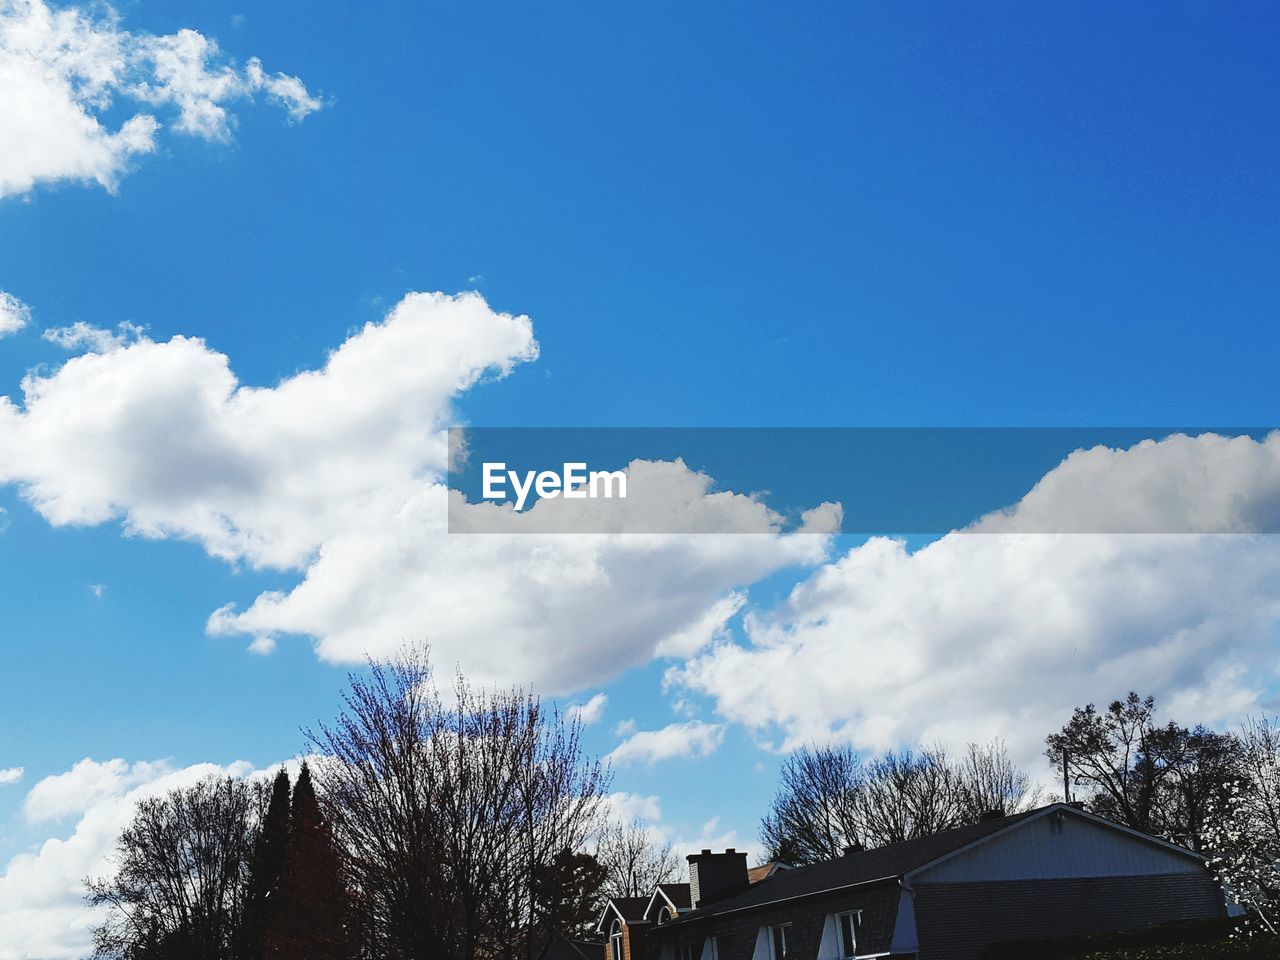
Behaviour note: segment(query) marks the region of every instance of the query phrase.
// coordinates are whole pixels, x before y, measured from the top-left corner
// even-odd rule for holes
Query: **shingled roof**
[[[904,842],[846,855],[831,861],[776,872],[766,880],[754,884],[740,894],[706,905],[688,915],[690,920],[881,880],[894,880],[915,869],[1035,815],[1048,808],[1040,808],[1026,813],[993,819]]]
[[[650,901],[651,897],[613,897],[608,900],[606,908],[606,914],[612,909],[627,923],[643,923],[646,909]]]

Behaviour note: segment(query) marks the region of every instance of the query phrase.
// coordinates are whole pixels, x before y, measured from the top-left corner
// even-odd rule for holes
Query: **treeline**
[[[762,824],[761,838],[772,859],[795,865],[820,862],[838,857],[849,848],[868,849],[925,836],[978,820],[985,816],[1016,812],[1039,804],[1042,795],[1029,776],[1010,761],[1003,743],[996,741],[984,746],[972,744],[958,757],[940,746],[888,753],[864,764],[859,754],[847,745],[805,748],[792,755],[782,766],[780,788]]]
[[[141,803],[118,843],[116,875],[90,883],[89,902],[104,912],[94,938],[97,956],[130,960],[509,960],[541,957],[556,938],[588,931],[597,919],[601,896],[676,878],[677,862],[670,848],[654,842],[640,824],[613,824],[606,815],[607,770],[580,745],[580,728],[523,692],[478,691],[458,677],[447,704],[438,693],[424,652],[372,668],[366,679],[354,678],[337,721],[307,733],[313,755],[293,784],[282,770],[271,785],[234,778],[211,779]]]
[[[560,937],[591,936],[605,896],[644,896],[681,873],[680,859],[639,823],[615,823],[607,803],[609,772],[581,746],[580,727],[521,691],[476,690],[458,676],[446,701],[437,691],[425,651],[353,678],[336,721],[306,733],[311,753],[293,782],[283,769],[270,781],[215,777],[143,802],[118,840],[115,875],[89,883],[88,901],[101,913],[94,939],[97,957],[126,960],[531,960],[542,957]],[[1082,706],[1046,742],[1048,760],[1089,810],[1210,854],[1220,879],[1267,924],[1280,897],[1280,733],[1265,720],[1228,734],[1156,720],[1154,701],[1132,694],[1105,707]],[[762,839],[773,858],[797,865],[832,859],[851,849],[873,848],[1036,806],[1051,799],[996,741],[954,753],[938,747],[890,753],[865,761],[847,745],[801,749],[782,765],[780,788],[762,825]]]

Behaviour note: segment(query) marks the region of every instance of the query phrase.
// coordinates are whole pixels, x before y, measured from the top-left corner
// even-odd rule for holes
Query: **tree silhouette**
[[[269,960],[346,960],[352,955],[347,930],[348,897],[343,880],[340,859],[331,831],[321,813],[312,782],[309,766],[304,762],[293,790],[287,843],[276,903],[266,914],[265,957]]]
[[[291,792],[288,773],[282,768],[274,779],[271,795],[255,846],[250,872],[240,954],[243,960],[262,960],[266,957],[265,938],[271,912],[278,907],[280,883],[285,870],[289,835]]]

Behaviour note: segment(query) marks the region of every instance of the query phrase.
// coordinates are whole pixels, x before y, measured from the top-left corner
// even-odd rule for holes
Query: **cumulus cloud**
[[[15,333],[25,328],[31,319],[31,311],[29,306],[8,292],[0,291],[0,337]]]
[[[608,699],[607,695],[603,693],[598,693],[584,703],[576,703],[570,704],[566,711],[568,719],[579,722],[585,726],[591,725],[597,722],[602,718]]]
[[[83,878],[109,874],[111,866],[110,858],[118,835],[130,819],[138,800],[190,785],[209,775],[249,776],[257,773],[249,763],[237,762],[225,766],[207,763],[178,768],[164,761],[131,764],[121,759],[99,762],[85,758],[65,773],[40,780],[29,792],[24,808],[28,819],[37,822],[76,817],[69,836],[50,838],[34,849],[14,856],[0,872],[0,960],[24,960],[37,957],[49,960],[74,960],[90,951],[89,934],[97,916],[83,905]]]
[[[1175,434],[1159,440],[1145,440],[1125,449],[1100,445],[1071,453],[1061,464],[1044,476],[1012,509],[988,514],[968,529],[980,532],[1143,533],[1225,533],[1280,532],[1280,432],[1271,432],[1261,442],[1245,436]]]
[[[297,77],[267,72],[255,57],[243,69],[224,59],[216,41],[188,28],[160,36],[123,30],[119,16],[110,6],[52,8],[42,0],[0,0],[0,141],[7,146],[0,153],[0,197],[28,191],[38,184],[60,181],[95,182],[112,191],[133,159],[156,150],[158,133],[167,124],[176,131],[209,140],[228,140],[234,124],[227,104],[259,94],[285,108],[291,120],[299,120],[322,106]],[[107,115],[121,110],[134,112],[117,125],[108,122]]]
[[[712,724],[699,721],[690,721],[681,723],[673,723],[657,730],[635,731],[607,756],[610,761],[618,765],[641,763],[652,764],[674,758],[697,758],[709,756],[717,750],[723,741],[724,727],[720,724]]]
[[[0,785],[10,785],[15,784],[21,781],[24,775],[24,767],[13,767],[11,768],[0,768]]]
[[[1187,521],[1213,529],[1248,529],[1276,504],[1280,486],[1276,455],[1280,441],[1274,434],[1262,441],[1209,435],[1072,455],[1011,510],[979,521],[1005,534],[952,533],[912,553],[903,542],[876,537],[812,572],[777,609],[747,613],[744,643],[722,642],[667,673],[670,684],[710,696],[722,718],[755,728],[785,750],[813,740],[847,740],[868,751],[938,739],[954,743],[1003,736],[1023,763],[1037,764],[1044,736],[1064,723],[1074,705],[1111,699],[1132,688],[1155,694],[1171,714],[1190,722],[1225,723],[1269,704],[1276,679],[1275,636],[1280,614],[1280,543],[1266,535],[1027,534],[1017,531],[1064,523],[1079,512],[1092,511],[1086,529],[1130,528],[1135,515],[1159,530]],[[1091,504],[1085,478],[1110,494],[1105,504]]]
[[[447,451],[455,397],[487,376],[502,377],[538,353],[529,318],[496,312],[477,294],[409,294],[382,322],[369,324],[335,350],[323,368],[298,374],[270,388],[239,384],[229,359],[195,338],[177,337],[162,343],[145,338],[75,357],[56,370],[26,377],[21,404],[0,399],[0,482],[17,483],[25,499],[54,525],[94,524],[120,518],[130,535],[191,540],[225,561],[303,573],[292,590],[264,593],[243,609],[228,604],[209,617],[212,635],[246,635],[264,653],[284,634],[313,637],[322,658],[343,664],[395,653],[406,641],[429,640],[440,666],[461,665],[476,682],[531,682],[544,694],[568,693],[617,674],[659,651],[690,649],[693,635],[715,633],[707,613],[744,586],[788,565],[812,565],[825,557],[830,532],[838,521],[837,508],[826,506],[806,514],[804,533],[783,533],[783,519],[754,498],[713,490],[712,479],[678,463],[633,462],[628,468],[645,494],[620,508],[679,516],[682,529],[754,530],[736,534],[448,534]],[[543,501],[519,516],[490,504],[472,505],[479,526],[531,520],[565,501]]]

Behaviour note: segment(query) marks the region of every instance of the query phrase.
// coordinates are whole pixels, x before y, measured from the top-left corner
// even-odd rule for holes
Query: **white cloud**
[[[869,751],[937,739],[954,742],[1003,736],[1022,763],[1039,764],[1044,736],[1062,725],[1075,705],[1112,699],[1132,688],[1152,693],[1182,722],[1226,723],[1270,703],[1277,679],[1275,640],[1280,611],[1280,545],[1274,537],[1246,535],[952,533],[912,553],[899,541],[875,538],[814,571],[776,610],[746,615],[747,645],[723,642],[667,674],[670,684],[711,696],[721,717],[780,737],[786,750],[812,740],[843,739]],[[1280,495],[1279,438],[1274,434],[1262,442],[1205,437],[1072,456],[1012,511],[982,520],[981,529],[1061,528],[1087,511],[1089,529],[1166,529],[1188,520],[1203,529],[1244,529],[1264,521]],[[1108,502],[1091,504],[1086,477]]]
[[[0,873],[0,960],[75,960],[90,951],[89,934],[96,916],[84,907],[82,883],[85,877],[107,875],[111,869],[110,857],[121,829],[130,821],[136,801],[194,783],[208,775],[248,776],[255,772],[249,763],[237,762],[229,765],[199,764],[178,769],[163,761],[131,764],[119,759],[99,763],[86,758],[66,773],[43,779],[30,790],[24,807],[29,820],[40,822],[73,816],[78,817],[69,836],[49,838],[36,848],[13,857]]]
[[[570,704],[566,711],[568,719],[572,721],[578,721],[584,726],[592,725],[602,718],[608,698],[605,693],[598,693],[584,703],[576,703]]]
[[[608,755],[608,759],[619,766],[640,762],[651,764],[674,758],[699,758],[708,756],[716,751],[723,741],[724,727],[720,724],[711,724],[699,721],[690,721],[681,723],[673,723],[657,730],[634,732]]]
[[[743,586],[786,566],[813,564],[825,558],[827,536],[782,534],[783,520],[754,498],[713,490],[712,479],[679,463],[632,462],[635,496],[625,501],[571,501],[615,511],[612,518],[663,518],[680,529],[755,530],[744,534],[454,534],[446,532],[447,432],[455,397],[488,375],[503,376],[538,353],[529,319],[493,311],[479,294],[409,294],[381,323],[369,324],[334,351],[324,368],[298,374],[269,389],[239,384],[226,357],[188,336],[160,343],[146,339],[73,358],[51,373],[27,377],[21,406],[0,398],[0,482],[18,483],[23,496],[53,525],[94,524],[120,518],[131,535],[191,540],[227,562],[304,572],[301,582],[290,591],[264,593],[242,610],[228,604],[209,618],[211,634],[252,636],[255,649],[266,653],[281,635],[312,636],[323,659],[346,663],[392,654],[408,641],[429,640],[442,670],[461,665],[476,682],[531,682],[545,694],[567,693],[608,678],[664,649],[689,649],[691,634],[713,632],[707,613]],[[545,499],[521,515],[488,503],[464,508],[473,528],[534,529],[566,501]],[[839,510],[827,505],[805,515],[805,530],[829,531]]]
[[[0,338],[18,332],[27,326],[31,318],[31,311],[29,306],[8,292],[0,291]]]
[[[728,621],[740,611],[747,601],[747,595],[740,591],[735,591],[711,606],[703,617],[684,629],[668,636],[657,646],[656,653],[661,656],[684,659],[691,657],[710,643],[728,639]]]
[[[1280,530],[1280,432],[1273,432],[1259,442],[1247,436],[1195,435],[1176,434],[1160,440],[1145,440],[1129,448],[1118,449],[1101,446],[1075,451],[1036,484],[1013,510],[993,513],[982,518],[972,529],[988,532],[1242,533]]]
[[[24,775],[24,767],[13,767],[11,768],[0,768],[0,785],[12,785],[20,782]]]
[[[662,814],[659,796],[653,795],[643,795],[626,792],[615,792],[604,797],[608,817],[616,821],[627,824],[637,820],[646,822],[655,823],[661,820]]]
[[[93,353],[107,353],[121,348],[139,339],[144,332],[143,328],[127,321],[121,322],[114,331],[93,326],[83,321],[77,321],[69,326],[44,330],[42,339],[70,351],[82,350]]]
[[[158,133],[167,121],[177,131],[211,140],[227,140],[234,123],[226,105],[260,92],[286,109],[292,120],[299,120],[322,106],[296,77],[265,73],[260,62],[252,58],[243,70],[224,60],[215,41],[189,29],[159,36],[123,30],[119,15],[109,6],[53,8],[41,0],[3,0],[0,4],[0,143],[0,197],[26,192],[38,184],[66,180],[97,183],[111,191],[134,158],[155,151]],[[103,117],[123,104],[134,113],[113,129]],[[177,116],[171,121],[163,120],[151,111]]]

